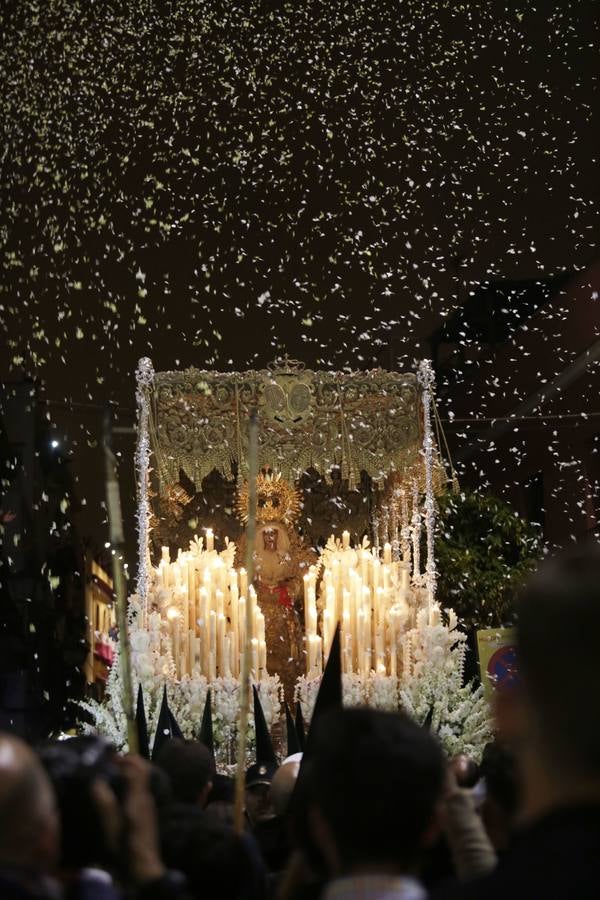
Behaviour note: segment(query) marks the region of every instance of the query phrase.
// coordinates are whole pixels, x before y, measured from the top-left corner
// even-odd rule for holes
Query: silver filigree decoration
[[[373,544],[377,557],[379,557],[380,553],[380,523],[379,516],[375,515],[372,520]]]
[[[400,495],[400,490],[396,489],[393,493],[391,508],[391,532],[392,558],[394,562],[400,561],[400,532],[399,517]]]
[[[423,428],[423,452],[425,468],[425,498],[424,511],[426,534],[427,557],[425,569],[425,583],[429,613],[431,613],[435,599],[437,579],[434,545],[435,523],[435,505],[433,483],[433,455],[434,449],[431,422],[431,411],[434,376],[430,360],[422,360],[419,366],[418,378],[422,388]]]
[[[138,563],[136,591],[141,601],[144,625],[147,620],[147,601],[149,586],[150,558],[149,536],[151,511],[149,497],[150,458],[151,452],[149,428],[150,410],[150,391],[154,378],[154,370],[150,358],[143,358],[139,360],[136,372],[137,430],[137,441],[135,457],[137,488],[137,499]]]
[[[411,523],[413,555],[413,584],[420,585],[422,581],[420,566],[420,548],[422,524],[422,518],[419,500],[419,490],[416,481],[412,482],[412,503],[413,507]]]
[[[405,564],[411,565],[411,524],[409,520],[408,503],[408,494],[406,488],[401,488],[401,537],[402,559]]]

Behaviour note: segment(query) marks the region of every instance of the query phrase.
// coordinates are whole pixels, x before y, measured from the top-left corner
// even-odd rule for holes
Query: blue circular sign
[[[516,648],[510,645],[506,645],[496,650],[489,660],[487,668],[487,673],[495,687],[501,686],[505,687],[517,682],[517,665]]]

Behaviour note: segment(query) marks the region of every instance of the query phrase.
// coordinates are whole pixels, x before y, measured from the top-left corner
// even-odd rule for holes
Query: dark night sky
[[[282,351],[320,368],[369,367],[393,343],[407,367],[421,353],[420,342],[465,300],[469,287],[490,278],[537,278],[584,266],[596,258],[600,218],[598,164],[598,22],[594,1],[524,4],[429,2],[252,2],[242,5],[204,0],[106,2],[13,0],[3,4],[0,76],[8,88],[2,104],[0,315],[4,333],[2,378],[34,373],[52,401],[133,406],[136,359],[149,354],[158,370],[188,366],[226,369],[262,366]],[[92,444],[99,439],[99,414],[76,407],[51,411],[68,436],[86,505],[81,527],[101,538],[102,461]],[[124,439],[124,485],[131,491],[131,444]]]

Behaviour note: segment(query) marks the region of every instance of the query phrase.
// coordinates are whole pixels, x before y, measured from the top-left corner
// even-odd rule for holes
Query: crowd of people
[[[233,828],[234,782],[216,771],[210,746],[176,737],[164,741],[150,762],[138,756],[120,755],[103,739],[86,735],[32,749],[11,734],[0,735],[0,899],[112,900],[118,898],[190,900],[209,898],[363,900],[495,900],[499,898],[600,898],[600,583],[600,548],[591,545],[545,561],[518,596],[517,624],[518,676],[494,696],[496,735],[478,764],[464,757],[447,760],[435,735],[402,714],[335,705],[315,716],[304,750],[282,762],[260,758],[246,773],[244,830]]]

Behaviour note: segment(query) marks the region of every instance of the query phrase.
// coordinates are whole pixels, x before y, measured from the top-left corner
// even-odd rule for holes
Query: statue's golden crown
[[[257,511],[256,516],[257,522],[261,524],[278,521],[288,525],[293,525],[298,519],[302,506],[301,493],[291,484],[282,478],[281,473],[275,474],[268,471],[263,471],[257,477]],[[241,521],[247,524],[249,505],[249,489],[248,482],[244,482],[237,495],[236,504],[236,510]]]

